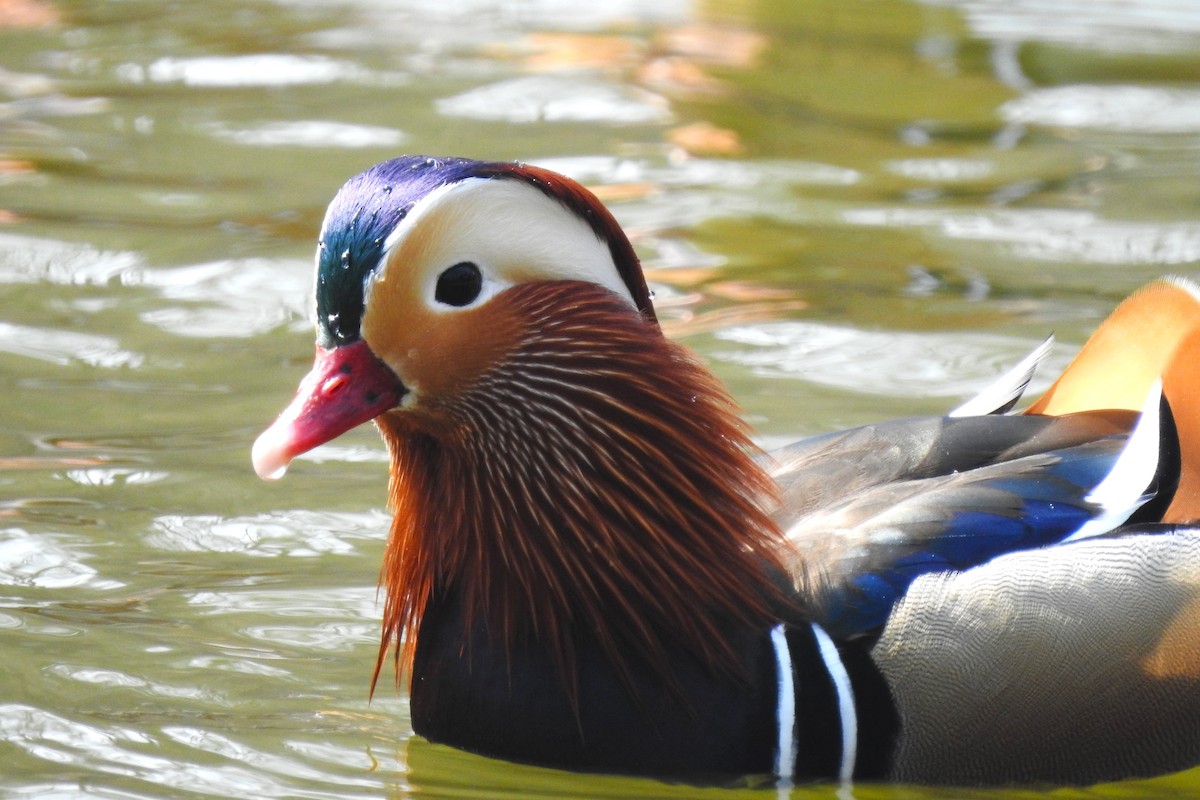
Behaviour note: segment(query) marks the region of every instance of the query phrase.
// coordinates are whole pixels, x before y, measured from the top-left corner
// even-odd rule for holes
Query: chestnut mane
[[[757,452],[726,391],[690,353],[663,337],[656,325],[611,292],[591,284],[565,281],[519,285],[494,299],[521,320],[522,329],[512,350],[443,410],[454,422],[434,432],[398,412],[376,420],[392,457],[390,500],[395,515],[380,577],[385,594],[383,633],[372,688],[390,649],[395,648],[397,678],[412,662],[424,610],[435,592],[458,591],[465,602],[468,626],[477,621],[502,643],[531,637],[546,644],[569,686],[574,672],[573,640],[583,630],[594,636],[625,678],[636,661],[665,673],[668,650],[680,646],[715,669],[733,668],[734,658],[720,633],[724,624],[770,625],[787,601],[771,579],[783,540],[769,513],[776,487],[753,457]]]

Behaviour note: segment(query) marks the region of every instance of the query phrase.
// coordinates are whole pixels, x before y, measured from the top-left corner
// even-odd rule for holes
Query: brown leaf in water
[[[661,37],[660,46],[669,52],[686,56],[707,64],[743,68],[752,67],[768,42],[768,38],[759,32],[725,26],[709,25],[690,25],[666,31]]]
[[[588,185],[589,189],[597,198],[606,203],[643,198],[658,192],[661,188],[658,184],[647,182],[634,182],[630,183],[623,183],[603,185]]]
[[[740,302],[751,302],[798,299],[794,290],[742,280],[727,280],[712,283],[706,286],[706,290],[709,294]]]
[[[51,4],[34,0],[0,0],[0,29],[22,29],[53,26],[61,23],[61,17],[58,12]]]
[[[38,470],[53,467],[87,467],[111,464],[109,459],[96,457],[92,458],[44,458],[22,457],[11,457],[9,458],[0,458],[0,471],[9,470]]]
[[[527,34],[524,41],[533,52],[524,59],[526,66],[537,72],[587,68],[612,68],[633,62],[640,56],[641,48],[634,39],[620,36],[549,32]]]
[[[707,281],[721,273],[720,269],[712,267],[673,267],[665,269],[658,269],[648,268],[644,270],[647,280],[674,286],[694,286]]]
[[[667,132],[667,140],[673,145],[693,155],[718,155],[727,156],[741,154],[744,149],[740,138],[736,131],[719,127],[707,122],[701,121],[672,129]]]
[[[639,68],[637,76],[639,82],[657,90],[681,94],[716,94],[724,90],[725,84],[709,75],[696,61],[680,56],[672,55],[650,59]]]

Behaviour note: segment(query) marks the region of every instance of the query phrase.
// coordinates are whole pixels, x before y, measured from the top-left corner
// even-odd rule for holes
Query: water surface
[[[374,589],[386,527],[384,456],[372,430],[357,431],[299,461],[282,484],[259,483],[248,464],[251,441],[285,403],[312,356],[307,300],[313,245],[325,205],[345,177],[404,151],[530,160],[581,178],[608,200],[644,258],[669,330],[700,352],[732,388],[767,444],[874,419],[947,409],[1054,331],[1057,368],[1121,296],[1160,273],[1198,274],[1200,116],[1200,10],[1184,3],[841,0],[581,3],[562,0],[416,2],[16,0],[0,4],[0,542],[0,628],[6,655],[0,703],[0,795],[8,797],[774,797],[773,789],[687,787],[511,766],[426,743],[410,735],[404,692],[386,685],[367,702],[381,612]],[[1200,789],[1196,773],[1084,790],[979,792],[855,786],[855,798],[1191,797]],[[836,797],[833,787],[803,787],[796,796]]]

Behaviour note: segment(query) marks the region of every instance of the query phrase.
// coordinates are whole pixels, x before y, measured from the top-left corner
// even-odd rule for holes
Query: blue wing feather
[[[881,628],[896,602],[918,576],[933,572],[969,569],[1008,552],[1059,544],[1112,512],[1089,496],[1113,471],[1130,441],[1133,417],[1123,431],[1067,438],[1069,446],[1011,458],[998,444],[990,461],[979,465],[979,453],[954,454],[931,446],[939,461],[931,468],[929,457],[893,467],[888,479],[874,484],[860,476],[857,485],[818,508],[811,508],[787,525],[787,534],[802,554],[792,572],[805,597],[813,598],[814,615],[834,636],[849,637]],[[809,466],[825,472],[863,466],[823,463],[835,457],[808,453]],[[888,434],[900,439],[918,428],[930,432],[928,421],[914,421],[904,434]],[[1141,490],[1153,480],[1152,470],[1137,491],[1143,501],[1149,494]],[[1028,434],[1028,423],[1016,422],[1013,435]],[[995,427],[1020,418],[991,418]],[[1061,444],[1056,434],[1045,439]],[[993,445],[1004,436],[993,433]],[[1125,519],[1113,517],[1115,525]]]

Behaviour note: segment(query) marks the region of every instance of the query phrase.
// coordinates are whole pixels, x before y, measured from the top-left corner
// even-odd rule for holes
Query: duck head
[[[280,478],[294,457],[386,412],[401,408],[417,418],[435,416],[449,394],[477,379],[505,347],[513,332],[503,306],[489,301],[518,284],[545,281],[587,281],[607,290],[654,323],[655,317],[636,254],[609,211],[587,189],[548,170],[504,162],[406,157],[383,162],[347,181],[328,208],[317,246],[315,303],[317,350],[314,367],[303,381],[293,403],[255,443],[252,462],[260,478]]]
[[[253,463],[260,477],[280,477],[293,457],[373,419],[391,454],[390,503],[395,515],[381,578],[385,586],[384,641],[413,643],[426,604],[435,593],[459,593],[469,625],[479,620],[503,639],[544,638],[568,672],[572,639],[583,625],[617,661],[630,649],[654,660],[680,641],[707,661],[720,661],[717,626],[731,618],[765,625],[776,597],[763,565],[774,562],[780,536],[765,507],[775,488],[755,459],[756,451],[725,390],[693,356],[661,335],[636,255],[609,211],[583,186],[549,171],[523,165],[421,157],[387,161],[348,181],[329,207],[318,246],[316,294],[317,357],[295,400],[254,445]]]

